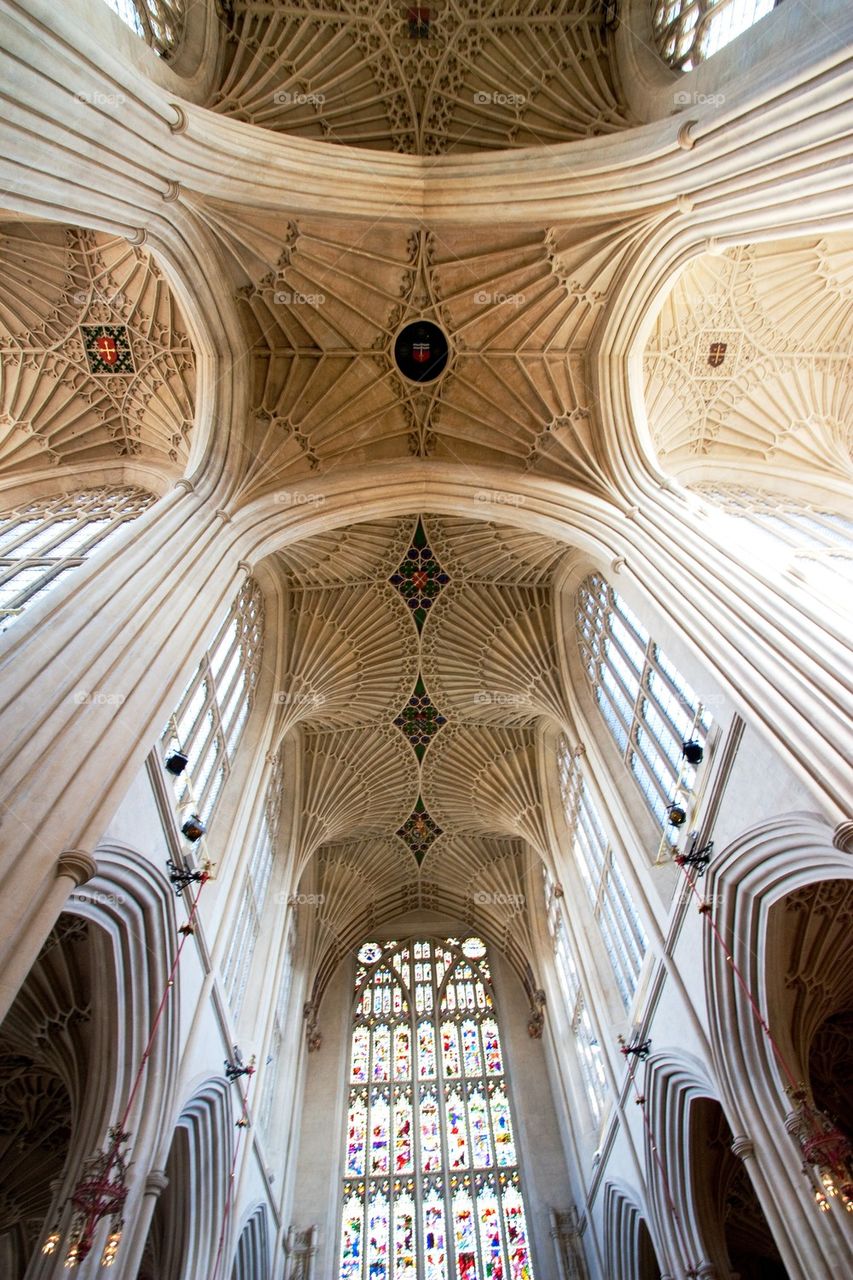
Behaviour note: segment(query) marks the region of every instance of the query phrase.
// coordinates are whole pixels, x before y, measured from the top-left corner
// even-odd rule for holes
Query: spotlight
[[[687,812],[683,806],[676,801],[667,806],[668,820],[670,825],[677,828],[683,826],[687,819]]]
[[[704,750],[700,742],[694,739],[690,739],[682,742],[682,753],[688,763],[695,766],[701,763],[704,757]]]
[[[188,762],[188,756],[184,753],[180,751],[175,751],[166,758],[165,763],[165,769],[175,776],[181,775],[187,766]]]
[[[195,843],[205,834],[207,829],[205,824],[197,814],[192,814],[184,823],[181,829],[183,834],[191,843]]]

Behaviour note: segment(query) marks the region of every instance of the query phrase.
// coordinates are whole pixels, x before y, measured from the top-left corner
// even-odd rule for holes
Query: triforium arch
[[[266,1206],[260,1204],[248,1217],[240,1232],[231,1273],[231,1280],[260,1280],[268,1274],[270,1265],[268,1216]]]
[[[221,1275],[228,1275],[223,1260],[230,1256],[233,1247],[224,1210],[230,1193],[234,1123],[231,1093],[226,1081],[212,1079],[198,1083],[198,1087],[179,1111],[160,1177],[154,1188],[156,1198],[146,1240],[141,1243],[140,1280],[193,1280],[200,1276],[213,1276],[218,1261]]]
[[[834,831],[813,814],[792,814],[748,831],[728,847],[709,875],[708,890],[716,895],[715,925],[732,958],[731,964],[714,931],[705,936],[705,961],[714,1065],[721,1101],[746,1158],[752,1179],[790,1277],[832,1276],[848,1267],[852,1249],[846,1221],[826,1223],[816,1211],[813,1182],[799,1171],[803,1154],[785,1124],[796,1108],[787,1088],[803,1084],[810,1090],[809,1055],[818,1026],[801,997],[804,982],[822,986],[824,1017],[843,1011],[850,1001],[844,969],[836,986],[824,982],[819,955],[799,946],[786,959],[797,972],[779,974],[781,940],[800,917],[807,937],[821,919],[820,938],[826,938],[825,922],[835,914],[823,899],[844,906],[851,878],[847,823]],[[812,1262],[803,1270],[801,1241],[807,1235]]]
[[[615,1280],[653,1280],[662,1274],[657,1252],[645,1217],[633,1192],[619,1183],[608,1182],[604,1189],[604,1202],[607,1275]]]
[[[105,1146],[108,1128],[125,1114],[168,971],[174,917],[168,885],[146,858],[129,846],[108,843],[97,847],[97,864],[88,859],[89,880],[79,883],[45,942],[0,1031],[4,1041],[12,1046],[26,1077],[34,1069],[61,1083],[68,1101],[67,1118],[46,1130],[43,1184],[32,1187],[45,1218],[29,1222],[29,1277],[54,1275],[55,1261],[40,1257],[40,1246],[52,1226],[66,1232],[72,1217],[68,1197],[86,1161]],[[176,1068],[174,1012],[168,1010],[126,1124],[132,1135],[136,1171],[129,1184],[128,1212],[142,1215],[146,1173],[167,1130]],[[28,1258],[10,1261],[10,1275],[23,1275]],[[7,1093],[22,1072],[17,1068],[11,1072]],[[67,1126],[67,1147],[59,1145],[63,1124]]]
[[[657,1050],[649,1060],[644,1084],[651,1132],[646,1154],[646,1167],[659,1239],[666,1242],[666,1254],[689,1274],[691,1267],[697,1275],[727,1280],[731,1274],[760,1274],[770,1280],[786,1280],[787,1275],[773,1236],[749,1176],[749,1164],[734,1136],[702,1063],[687,1054]]]

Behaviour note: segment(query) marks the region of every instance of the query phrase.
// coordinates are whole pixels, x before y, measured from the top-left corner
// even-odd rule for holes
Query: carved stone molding
[[[98,872],[97,862],[84,850],[71,849],[63,851],[58,858],[56,866],[56,878],[68,878],[74,881],[75,887],[79,887],[93,878]]]
[[[833,833],[832,842],[835,848],[845,853],[853,854],[853,820],[848,820],[838,824]]]
[[[169,1184],[169,1179],[164,1170],[151,1170],[147,1176],[145,1182],[145,1194],[159,1197]]]
[[[735,1156],[744,1161],[750,1158],[754,1155],[754,1142],[745,1135],[735,1135],[732,1140],[731,1145],[731,1149]]]

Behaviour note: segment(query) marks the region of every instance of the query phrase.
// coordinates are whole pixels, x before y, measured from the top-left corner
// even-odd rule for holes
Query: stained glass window
[[[7,631],[33,602],[50,592],[123,526],[133,520],[156,500],[153,495],[139,488],[127,487],[99,487],[32,501],[0,514],[0,631]]]
[[[688,71],[711,56],[774,9],[781,0],[654,0],[653,26],[658,49],[663,59],[675,69]]]
[[[186,0],[105,0],[110,8],[137,34],[162,56],[168,57],[180,41],[183,33],[186,15]]]
[[[587,787],[578,757],[572,754],[566,740],[561,738],[558,748],[558,767],[561,792],[567,824],[572,835],[573,853],[586,890],[592,912],[599,926],[623,1002],[627,1008],[635,991],[638,977],[647,946],[647,938],[625,879],[616,861],[601,818]]]
[[[578,593],[576,615],[581,653],[588,678],[608,728],[631,771],[649,809],[662,827],[666,821],[666,810],[677,789],[692,789],[697,771],[682,758],[682,742],[690,737],[705,745],[712,719],[684,678],[657,645],[624,601],[599,574],[593,573],[583,583]]]
[[[197,812],[208,823],[232,766],[233,759],[253,703],[262,654],[264,609],[262,592],[251,578],[240,591],[212,644],[203,657],[162,737],[164,754],[181,749],[189,758],[187,769],[175,781],[178,803],[183,804],[189,799],[191,787]]]
[[[533,1272],[514,1130],[486,948],[479,938],[461,940],[367,943],[359,950],[349,1068],[349,1097],[338,1280],[532,1280]]]

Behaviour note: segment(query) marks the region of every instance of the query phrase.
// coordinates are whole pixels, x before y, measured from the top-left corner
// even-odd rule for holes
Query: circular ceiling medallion
[[[405,377],[414,382],[427,383],[436,380],[446,368],[449,351],[447,338],[438,326],[429,321],[415,321],[405,326],[397,336],[394,346],[394,357],[398,367]]]

